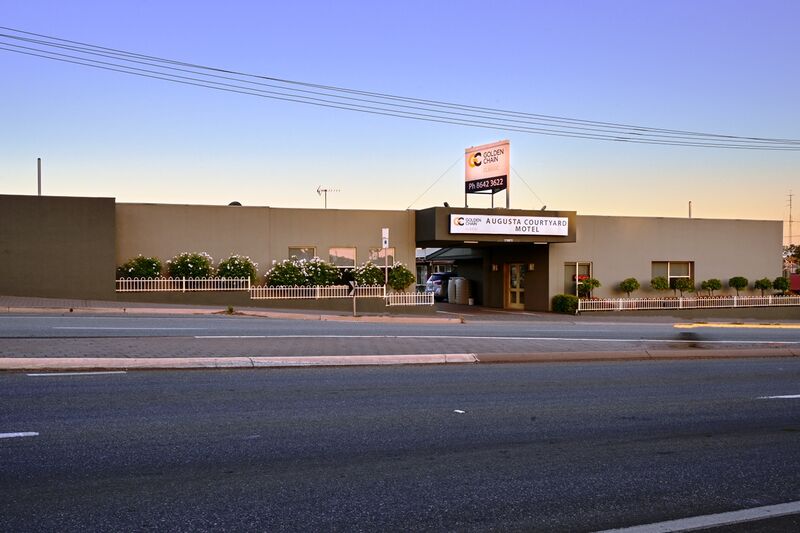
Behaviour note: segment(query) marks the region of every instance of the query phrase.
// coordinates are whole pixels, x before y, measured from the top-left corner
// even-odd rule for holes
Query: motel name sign
[[[567,217],[523,216],[498,216],[484,215],[450,214],[450,234],[483,234],[506,235],[535,235],[568,236],[569,225]]]

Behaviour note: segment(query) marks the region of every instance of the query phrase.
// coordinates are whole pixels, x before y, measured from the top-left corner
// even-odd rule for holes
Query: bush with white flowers
[[[274,261],[271,269],[266,272],[266,282],[268,286],[326,286],[335,285],[341,282],[341,273],[337,267],[316,257],[309,260],[293,257],[282,261]]]
[[[397,291],[403,291],[416,281],[416,277],[403,263],[395,262],[389,272],[388,279],[388,283],[391,288]]]
[[[253,262],[249,257],[236,254],[234,254],[220,262],[217,268],[217,276],[221,278],[249,278],[252,282],[256,282],[257,278],[257,272],[258,264]]]
[[[185,277],[188,278],[204,278],[211,277],[213,270],[212,266],[213,262],[213,258],[206,252],[194,253],[184,252],[177,255],[167,262],[167,268],[170,277],[177,278]]]
[[[358,285],[383,285],[385,276],[383,271],[377,266],[368,260],[367,262],[358,267],[353,270],[353,277]]]
[[[140,254],[136,257],[129,260],[125,263],[117,268],[116,275],[117,279],[128,278],[157,278],[161,276],[162,265],[160,259],[153,257],[145,257]]]

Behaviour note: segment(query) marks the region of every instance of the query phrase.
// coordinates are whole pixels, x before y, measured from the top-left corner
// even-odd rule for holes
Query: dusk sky
[[[280,207],[322,207],[318,185],[342,190],[328,195],[329,208],[401,209],[463,204],[464,148],[503,139],[511,141],[511,207],[523,209],[562,209],[600,215],[686,216],[692,200],[694,217],[787,220],[789,191],[796,192],[794,218],[800,220],[800,151],[767,151],[649,145],[558,137],[402,119],[261,98],[111,72],[0,50],[0,194],[36,194],[36,157],[43,157],[43,194],[114,197],[121,202],[266,205]],[[800,1],[728,1],[462,2],[256,2],[70,1],[6,0],[1,3],[0,26],[117,49],[264,76],[432,100],[579,119],[740,136],[800,139]],[[489,205],[487,196],[470,200],[471,207]]]

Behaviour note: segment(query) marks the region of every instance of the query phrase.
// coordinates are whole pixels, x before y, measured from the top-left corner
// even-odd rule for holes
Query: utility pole
[[[42,196],[41,177],[41,158],[37,158],[37,184],[38,196]]]
[[[322,186],[318,186],[317,191],[316,189],[317,194],[324,197],[324,208],[327,209],[327,193],[330,192],[341,192],[341,190],[337,189],[323,188]]]
[[[788,240],[788,244],[791,245],[793,244],[793,225],[792,204],[793,194],[791,190],[788,195],[789,201],[788,205],[789,209],[789,217]]]

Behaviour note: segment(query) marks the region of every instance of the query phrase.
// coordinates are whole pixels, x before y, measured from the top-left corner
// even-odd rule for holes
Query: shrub
[[[680,296],[683,297],[683,292],[688,292],[690,293],[695,291],[694,281],[690,278],[676,278],[674,284],[676,289],[680,292]]]
[[[578,307],[578,299],[575,295],[567,294],[561,294],[553,296],[552,300],[552,308],[553,312],[568,314],[575,314]]]
[[[619,284],[620,290],[627,293],[628,298],[630,298],[630,294],[640,288],[640,284],[637,279],[633,278],[628,278],[624,280]]]
[[[778,291],[779,291],[783,294],[787,293],[790,287],[790,281],[787,277],[779,276],[773,282],[773,288]]]
[[[220,262],[217,269],[217,276],[223,278],[249,278],[252,282],[256,282],[257,278],[257,272],[258,264],[253,262],[249,257],[233,254],[228,258]]]
[[[140,254],[136,257],[129,260],[117,268],[116,273],[117,279],[126,278],[156,278],[161,276],[162,265],[160,259],[153,257],[145,257]]]
[[[353,271],[353,275],[354,279],[358,285],[383,285],[385,276],[382,270],[371,262],[369,260],[360,267],[355,268]]]
[[[749,282],[747,278],[739,276],[736,276],[729,279],[728,284],[730,288],[734,288],[736,291],[738,297],[739,295],[739,291],[746,288],[748,286]]]
[[[213,260],[211,256],[205,252],[195,253],[185,252],[177,255],[167,262],[167,268],[170,277],[205,278],[210,277],[213,271],[212,266]]]
[[[720,280],[715,278],[710,279],[702,281],[701,284],[701,289],[709,292],[709,296],[713,296],[713,291],[722,289],[722,284]]]
[[[278,262],[273,261],[273,267],[266,272],[266,282],[268,286],[324,286],[335,285],[341,282],[341,272],[337,267],[316,257],[309,260],[301,259],[293,256],[289,259]]]
[[[310,260],[299,260],[301,270],[306,277],[306,284],[312,286],[318,285],[321,286],[327,286],[339,284],[342,278],[340,270],[332,264],[324,261],[317,257],[315,257]]]
[[[601,284],[597,279],[593,278],[585,278],[580,281],[578,287],[579,297],[587,297],[591,296],[591,291],[596,288],[600,288]]]
[[[305,273],[301,267],[300,262],[295,256],[291,258],[278,262],[273,261],[273,265],[271,269],[266,272],[265,276],[266,284],[271,287],[276,286],[303,286],[307,285],[307,278]]]
[[[416,276],[406,266],[399,262],[395,262],[389,272],[388,283],[391,288],[398,291],[404,291],[405,289],[416,281]]]
[[[767,278],[762,278],[754,282],[754,288],[761,291],[761,295],[763,298],[765,290],[769,290],[773,288],[773,282]]]
[[[665,291],[670,289],[670,285],[668,279],[662,276],[658,276],[651,279],[650,284],[651,288],[657,291]]]

